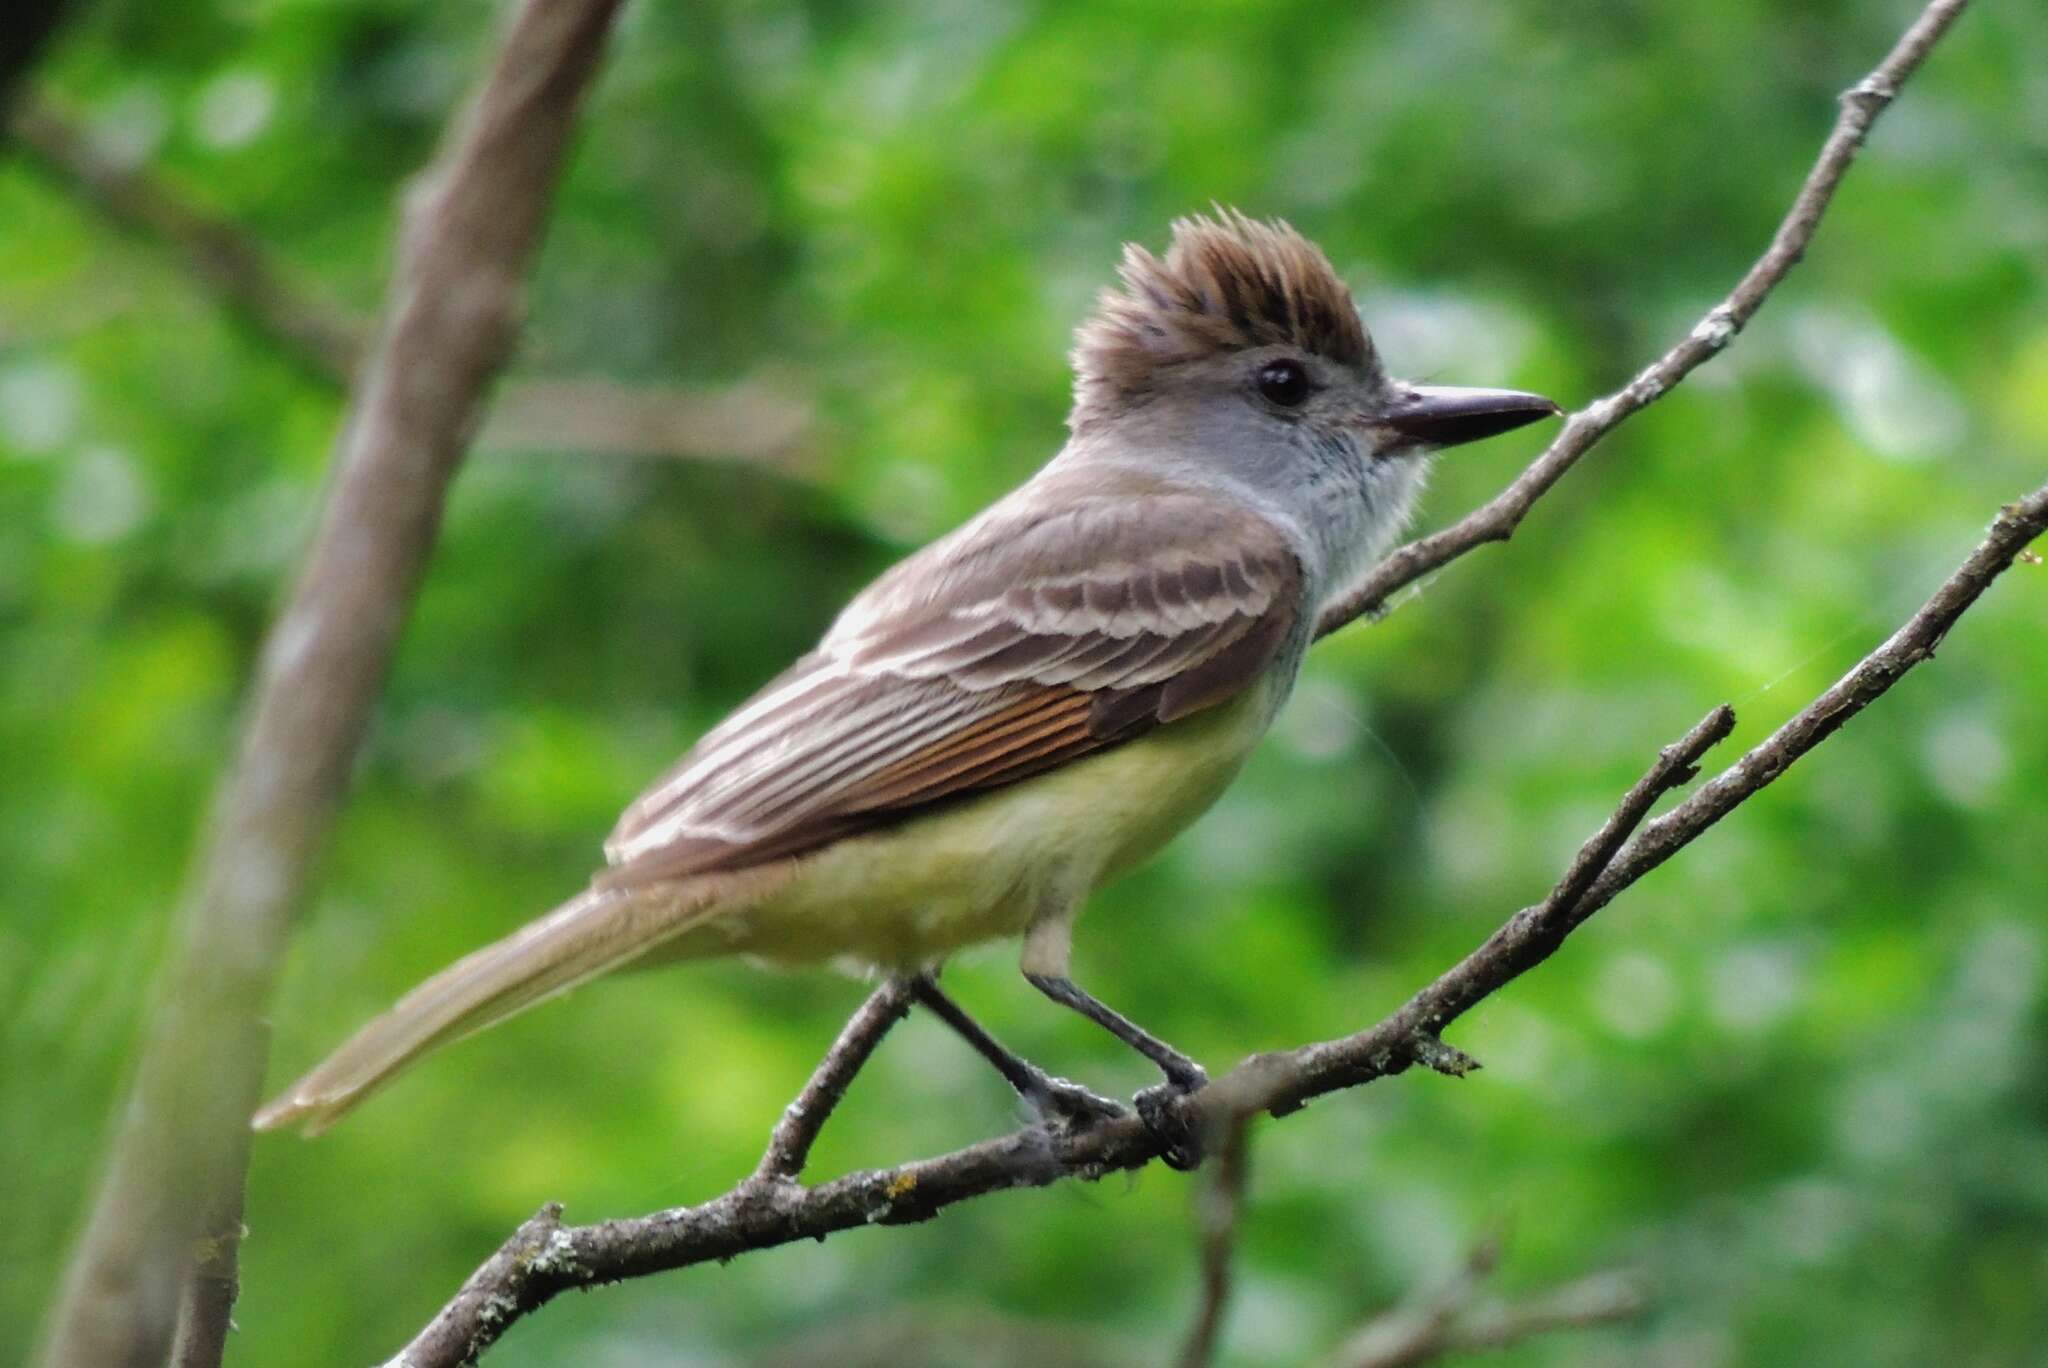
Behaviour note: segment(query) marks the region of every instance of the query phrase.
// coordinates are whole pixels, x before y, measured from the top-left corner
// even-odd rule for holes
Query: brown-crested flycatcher
[[[1321,608],[1369,570],[1407,523],[1435,449],[1498,434],[1559,411],[1549,399],[1513,391],[1417,386],[1388,378],[1347,290],[1319,249],[1286,225],[1222,212],[1178,222],[1163,260],[1134,245],[1077,339],[1069,442],[1035,477],[967,524],[896,566],[851,602],[820,643],[714,729],[623,813],[592,884],[558,909],[418,986],[257,1114],[256,1126],[324,1129],[416,1057],[623,966],[739,954],[786,962],[849,962],[916,976],[917,993],[1040,1107],[1072,1123],[1119,1109],[1003,1050],[937,989],[932,973],[960,947],[1020,935],[1026,979],[1147,1055],[1167,1076],[1147,1106],[1204,1080],[1200,1066],[1077,987],[1067,975],[1072,924],[1091,891],[1161,847],[1216,799],[1266,729],[1293,685]]]

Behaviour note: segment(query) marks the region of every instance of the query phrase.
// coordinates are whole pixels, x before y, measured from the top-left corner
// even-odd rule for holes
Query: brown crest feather
[[[1174,221],[1171,242],[1163,258],[1136,244],[1127,244],[1119,272],[1122,288],[1103,291],[1094,313],[1078,330],[1072,358],[1076,374],[1076,404],[1069,424],[1076,426],[1114,401],[1142,400],[1165,368],[1219,353],[1269,345],[1288,345],[1352,368],[1378,364],[1351,294],[1319,247],[1281,220],[1261,221],[1219,206],[1214,217],[1192,216]]]

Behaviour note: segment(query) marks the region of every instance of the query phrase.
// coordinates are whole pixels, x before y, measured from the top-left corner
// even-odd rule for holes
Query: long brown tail
[[[644,889],[590,889],[504,939],[473,953],[413,989],[255,1115],[252,1126],[263,1131],[303,1122],[308,1136],[320,1134],[411,1062],[435,1048],[484,1029],[593,978],[624,965],[732,905],[744,892],[757,891],[759,880],[716,878]]]

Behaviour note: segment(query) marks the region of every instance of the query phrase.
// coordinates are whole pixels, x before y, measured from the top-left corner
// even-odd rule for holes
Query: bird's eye
[[[1255,378],[1255,387],[1262,398],[1278,407],[1295,408],[1307,400],[1313,388],[1307,370],[1299,362],[1287,359],[1270,361],[1260,369]]]

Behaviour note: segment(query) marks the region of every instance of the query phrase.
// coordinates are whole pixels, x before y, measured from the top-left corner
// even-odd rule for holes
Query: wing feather
[[[1303,616],[1301,564],[1279,528],[1249,511],[1198,495],[1167,492],[1139,506],[1129,497],[1080,499],[1049,515],[1007,503],[903,564],[850,604],[820,645],[709,734],[625,812],[607,845],[606,885],[636,885],[713,870],[742,868],[811,848],[955,797],[1010,783],[1223,702],[1258,678],[1288,643]]]
[[[865,808],[885,811],[936,792],[947,793],[973,787],[1007,767],[1060,748],[1090,739],[1088,698],[1085,694],[1053,695],[1034,710],[1000,728],[988,729],[973,736],[967,743],[939,754],[917,756],[898,776],[875,785],[862,795]]]

